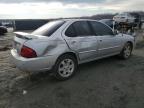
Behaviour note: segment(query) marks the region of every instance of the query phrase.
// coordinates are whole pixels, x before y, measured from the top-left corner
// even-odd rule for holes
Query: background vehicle
[[[134,25],[134,27],[136,27],[140,29],[141,29],[142,25],[142,19],[140,15],[138,13],[132,12],[133,13],[129,13],[135,18]]]
[[[118,23],[119,27],[119,31],[123,32],[121,33],[135,34],[135,32],[136,28],[141,29],[142,25],[142,22],[141,17],[138,13],[132,12],[128,12],[130,13],[124,12],[126,13],[122,13],[117,15],[113,17],[113,20]]]
[[[0,26],[0,35],[2,35],[6,33],[7,33],[7,28],[3,26]]]
[[[117,15],[113,17],[113,20],[119,23],[126,23],[130,24],[134,23],[136,18],[130,14],[125,12],[126,13],[122,13]]]
[[[132,36],[123,34],[115,34],[112,29],[108,26],[100,22],[94,20],[78,19],[64,19],[62,20],[58,20],[50,22],[30,34],[27,33],[17,32],[15,37],[14,38],[14,43],[12,51],[11,49],[12,60],[15,65],[20,69],[24,71],[32,72],[39,71],[43,71],[50,70],[57,79],[64,80],[69,78],[73,76],[76,71],[78,64],[88,62],[102,58],[115,55],[118,55],[124,59],[126,59],[130,57],[132,50],[134,46],[134,39]]]

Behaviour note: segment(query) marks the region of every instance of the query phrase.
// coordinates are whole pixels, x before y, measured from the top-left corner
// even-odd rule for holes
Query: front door
[[[113,54],[119,52],[121,48],[121,36],[119,35],[114,35],[113,31],[112,30],[110,27],[102,23],[94,21],[90,21],[90,25],[92,26],[93,30],[94,31],[97,38],[98,44],[98,56],[100,57]]]
[[[98,48],[99,56],[102,56],[114,54],[119,52],[121,48],[121,38],[117,35],[118,36],[112,35],[106,35],[102,36],[98,36]]]

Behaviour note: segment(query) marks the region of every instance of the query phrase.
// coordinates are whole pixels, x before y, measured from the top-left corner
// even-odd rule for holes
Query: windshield
[[[64,21],[60,20],[56,20],[58,21],[51,21],[37,29],[33,32],[32,31],[32,35],[37,35],[50,36],[60,27],[64,24]]]

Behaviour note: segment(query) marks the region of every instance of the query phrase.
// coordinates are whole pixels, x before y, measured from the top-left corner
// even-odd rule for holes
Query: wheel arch
[[[65,55],[71,55],[76,59],[77,63],[79,63],[79,59],[78,55],[74,52],[64,52],[66,53],[62,53],[61,56],[60,54],[56,61],[61,57]]]
[[[132,50],[134,47],[133,42],[129,41],[125,42],[127,43],[131,43],[129,44],[132,46]]]

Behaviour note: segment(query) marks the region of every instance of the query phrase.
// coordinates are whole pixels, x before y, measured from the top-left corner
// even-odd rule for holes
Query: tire
[[[125,59],[127,59],[131,56],[132,52],[132,47],[131,43],[127,42],[124,46],[124,47],[120,54],[119,53],[120,58]]]
[[[54,77],[59,80],[66,80],[72,77],[75,73],[77,69],[77,62],[76,58],[71,55],[66,54],[58,58],[58,60],[56,62],[55,66],[53,68]]]

